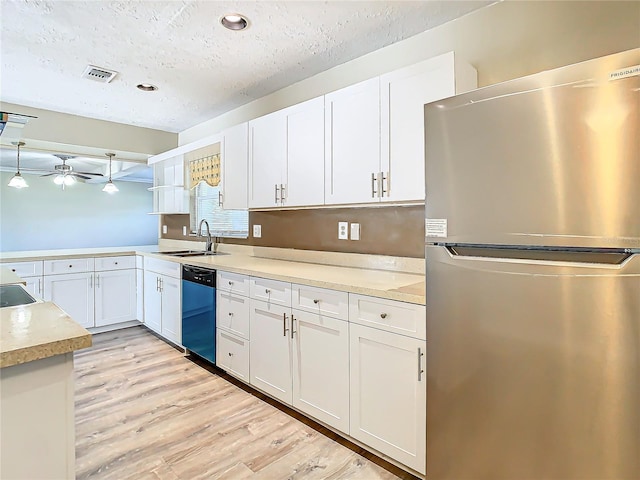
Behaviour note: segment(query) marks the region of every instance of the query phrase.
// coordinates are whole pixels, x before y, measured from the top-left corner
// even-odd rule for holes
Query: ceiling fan
[[[104,175],[100,173],[82,172],[78,172],[74,171],[72,166],[66,164],[66,161],[75,157],[68,155],[55,154],[53,155],[62,161],[62,164],[53,165],[55,171],[41,175],[42,177],[56,175],[53,182],[64,187],[73,184],[77,178],[85,180],[90,179],[93,177],[101,177]]]

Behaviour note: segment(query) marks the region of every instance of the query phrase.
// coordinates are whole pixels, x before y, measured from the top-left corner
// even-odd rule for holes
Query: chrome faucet
[[[205,251],[211,251],[212,245],[212,238],[210,232],[210,228],[208,223],[206,219],[202,219],[199,224],[197,234],[198,232],[198,236],[203,236],[201,235],[202,231],[202,224],[204,223],[206,227],[206,232],[207,238]]]

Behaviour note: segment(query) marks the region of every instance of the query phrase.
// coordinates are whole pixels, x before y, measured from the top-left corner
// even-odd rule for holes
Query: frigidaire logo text
[[[630,67],[615,71],[610,73],[609,78],[610,80],[622,78],[636,75],[640,75],[640,65]]]

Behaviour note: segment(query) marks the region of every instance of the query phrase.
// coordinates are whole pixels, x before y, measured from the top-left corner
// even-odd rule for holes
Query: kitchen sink
[[[21,285],[15,284],[10,285],[4,285],[0,286],[0,307],[7,307],[35,303],[36,301]]]
[[[225,255],[226,253],[215,252],[211,251],[201,251],[187,250],[183,250],[183,251],[155,252],[156,253],[161,254],[178,257],[185,257],[204,256],[221,255]]]

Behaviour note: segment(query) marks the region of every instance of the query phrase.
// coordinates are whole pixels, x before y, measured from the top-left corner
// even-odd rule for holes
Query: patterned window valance
[[[193,189],[202,181],[213,187],[217,186],[220,181],[220,155],[217,154],[190,161],[189,164],[190,188]]]

